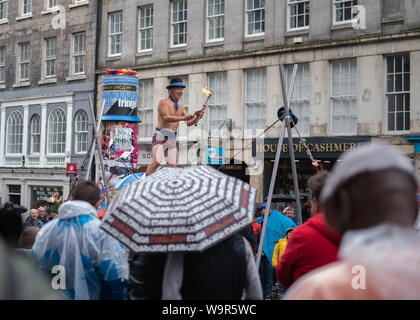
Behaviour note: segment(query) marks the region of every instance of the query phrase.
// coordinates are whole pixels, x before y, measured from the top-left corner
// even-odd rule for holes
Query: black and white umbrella
[[[101,227],[134,252],[171,252],[202,251],[227,238],[253,221],[256,194],[255,189],[238,179],[226,175],[208,166],[196,166],[188,168],[163,168],[156,173],[130,184],[119,192],[110,205]]]

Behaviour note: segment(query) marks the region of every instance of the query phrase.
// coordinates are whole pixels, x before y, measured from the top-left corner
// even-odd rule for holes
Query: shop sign
[[[60,187],[55,190],[51,190],[51,187],[45,188],[47,187],[32,187],[32,197],[33,201],[41,201],[51,203],[61,203],[62,201],[62,188]]]
[[[66,168],[66,174],[77,174],[77,164],[73,163],[67,163]]]
[[[210,146],[206,147],[206,164],[213,165],[222,165],[224,162],[224,148],[222,147],[208,147]]]
[[[311,137],[305,138],[305,143],[315,159],[337,158],[344,152],[351,149],[357,148],[371,140],[371,136],[357,136],[353,137],[349,136],[350,137]],[[261,159],[266,159],[270,160],[275,159],[276,153],[277,152],[278,138],[266,138],[264,139],[258,139],[252,143],[252,156]],[[305,148],[298,138],[293,138],[293,151],[296,159],[303,159],[308,158]],[[289,158],[289,150],[288,139],[284,138],[282,146],[281,155],[282,158]]]

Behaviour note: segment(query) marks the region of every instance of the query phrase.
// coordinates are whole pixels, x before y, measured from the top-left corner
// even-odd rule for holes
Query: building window
[[[290,107],[294,114],[297,116],[298,120],[296,127],[300,134],[307,136],[309,135],[309,129],[310,125],[309,120],[309,112],[310,90],[309,63],[303,63],[298,65],[298,70],[296,75],[294,88],[292,97]],[[289,86],[292,77],[293,69],[293,65],[286,65],[286,82]]]
[[[187,0],[172,0],[171,13],[172,11],[171,18],[171,46],[175,47],[178,46],[184,46],[187,41]]]
[[[8,185],[8,191],[9,201],[13,203],[13,204],[17,204],[20,205],[21,201],[21,185]]]
[[[5,83],[5,51],[5,47],[0,47],[0,84],[3,83]]]
[[[0,0],[0,20],[6,20],[8,16],[8,0]]]
[[[386,98],[387,104],[388,126],[388,131],[406,131],[410,130],[410,63],[409,54],[386,57]]]
[[[208,79],[207,84],[209,89],[212,93],[212,97],[209,101],[208,106],[208,119],[209,137],[222,137],[221,130],[224,130],[226,124],[227,114],[227,77],[226,72],[217,72],[215,73],[208,73]]]
[[[83,153],[87,152],[88,146],[88,117],[86,112],[82,110],[81,110],[76,114],[75,125],[75,137],[76,153]]]
[[[303,29],[307,29],[309,26],[309,0],[288,0],[288,30]]]
[[[32,13],[32,0],[21,0],[21,15],[27,15]]]
[[[333,0],[333,18],[334,24],[350,23],[353,18],[353,14],[352,11],[353,6],[357,5],[357,0]]]
[[[139,127],[140,129],[140,137],[151,137],[153,133],[153,79],[146,79],[139,82],[139,116],[142,121]]]
[[[256,69],[246,70],[245,75],[245,98],[246,120],[246,129],[252,130],[252,134],[255,138],[258,129],[264,130],[266,125],[266,72],[265,68],[261,69]]]
[[[52,111],[48,119],[48,137],[47,150],[48,154],[62,154],[65,152],[66,136],[66,117],[64,112],[61,108],[57,108]]]
[[[58,7],[58,0],[47,0],[47,9],[50,9]]]
[[[246,0],[246,36],[250,36],[263,35],[265,31],[265,0]]]
[[[40,153],[40,149],[41,129],[41,121],[39,116],[38,115],[34,115],[31,122],[31,154],[36,154]]]
[[[139,46],[138,51],[151,51],[153,47],[153,6],[147,6],[139,9]]]
[[[55,70],[56,62],[56,38],[52,38],[50,39],[46,39],[45,42],[45,77],[48,78],[55,78],[56,76],[56,68]]]
[[[23,125],[23,119],[21,113],[18,111],[13,111],[9,116],[7,122],[7,149],[6,154],[21,154],[22,152]]]
[[[23,44],[19,44],[19,48],[18,65],[19,70],[18,74],[20,82],[25,81],[29,81],[29,72],[30,52],[30,44],[28,43],[21,43]]]
[[[224,39],[224,4],[225,6],[224,0],[208,0],[207,5],[207,41],[220,41]]]
[[[115,12],[117,13],[113,13],[109,14],[109,47],[108,52],[109,56],[112,56],[121,55],[122,49],[122,12]]]
[[[79,33],[73,35],[73,74],[84,74],[85,72],[85,62],[84,64],[86,52],[85,47],[85,33]]]
[[[332,132],[335,134],[343,133],[348,134],[357,134],[357,114],[356,110],[357,94],[357,64],[356,59],[344,59],[344,60],[331,61],[331,95],[332,117]]]

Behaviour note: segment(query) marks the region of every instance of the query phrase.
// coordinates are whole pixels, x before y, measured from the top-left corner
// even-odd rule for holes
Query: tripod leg
[[[264,216],[263,224],[258,249],[256,264],[258,270],[260,262],[261,256],[262,248],[264,241],[265,234],[272,198],[275,183],[280,159],[281,155],[282,146],[285,133],[286,126],[283,124],[281,132],[277,146],[277,148],[275,160],[271,178],[269,192],[266,207],[266,212]]]
[[[298,183],[296,166],[293,146],[292,135],[290,125],[290,116],[284,121],[287,121],[287,125],[286,123],[287,128],[288,136],[289,154],[291,163],[293,178],[294,186],[294,190],[296,197],[296,201],[298,217],[298,225],[302,224],[302,217],[301,210],[300,197]]]

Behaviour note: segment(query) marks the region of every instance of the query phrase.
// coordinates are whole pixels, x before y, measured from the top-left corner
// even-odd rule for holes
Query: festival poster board
[[[108,184],[109,192],[111,201],[118,191],[117,184],[128,175],[132,174],[131,170],[136,173],[138,160],[138,128],[136,123],[118,122],[103,122],[101,131],[103,144],[102,145],[102,155],[105,169],[105,173]],[[100,209],[106,209],[106,196],[105,187],[101,176],[98,183],[101,192],[101,202]]]

